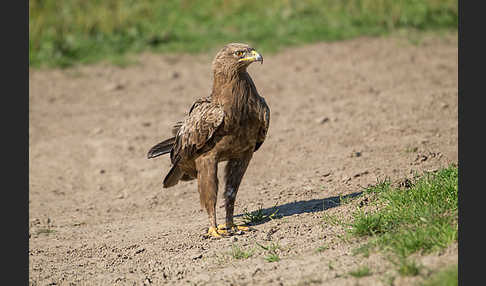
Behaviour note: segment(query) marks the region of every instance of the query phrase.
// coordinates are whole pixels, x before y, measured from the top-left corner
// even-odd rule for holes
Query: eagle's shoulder
[[[203,97],[195,100],[191,107],[189,111],[189,115],[191,114],[194,109],[202,105],[207,104],[212,104],[211,97]]]
[[[209,97],[203,97],[195,100],[191,106],[187,115],[190,116],[193,110],[203,104],[206,104],[211,103],[211,98]],[[185,121],[183,120],[176,122],[173,126],[171,131],[174,136],[176,136],[181,128]]]

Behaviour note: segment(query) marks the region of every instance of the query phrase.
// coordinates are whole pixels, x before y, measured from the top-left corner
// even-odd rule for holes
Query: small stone
[[[398,184],[400,185],[398,186],[402,187],[407,188],[407,189],[412,187],[413,185],[412,181],[410,179],[406,178]]]
[[[366,170],[364,171],[356,174],[352,177],[359,177],[363,175],[365,175],[369,173],[370,172]]]
[[[342,179],[342,183],[343,181],[345,183],[350,181],[351,179],[351,178],[346,176]]]
[[[363,154],[359,151],[355,151],[357,152],[353,152],[351,155],[351,157],[359,157]]]
[[[321,124],[323,124],[329,121],[330,120],[329,117],[323,116],[325,117],[323,117],[316,119],[316,123]]]
[[[148,277],[144,280],[143,284],[146,285],[148,285],[152,283],[152,280]]]

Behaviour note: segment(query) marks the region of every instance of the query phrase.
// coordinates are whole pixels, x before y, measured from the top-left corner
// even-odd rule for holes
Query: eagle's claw
[[[218,230],[219,229],[215,227],[211,227],[208,229],[208,233],[204,236],[208,237],[217,238],[222,238],[223,236],[227,236],[227,235],[224,231]]]
[[[233,225],[229,227],[226,226],[226,224],[221,224],[219,225],[218,226],[218,230],[222,230],[234,232],[238,233],[244,231],[248,231],[251,229],[247,226],[239,225]]]

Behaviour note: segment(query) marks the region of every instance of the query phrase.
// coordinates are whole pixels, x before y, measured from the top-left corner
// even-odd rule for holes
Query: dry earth
[[[438,169],[458,162],[458,50],[457,33],[444,36],[427,36],[417,45],[402,37],[363,38],[333,43],[320,43],[291,49],[265,57],[264,65],[252,65],[249,70],[261,95],[265,97],[271,109],[271,122],[267,140],[255,155],[241,186],[235,211],[238,220],[243,212],[263,208],[267,213],[278,208],[282,217],[254,226],[255,230],[239,236],[217,240],[202,238],[207,226],[207,216],[200,208],[195,181],[183,183],[169,189],[162,189],[161,182],[169,167],[169,158],[146,159],[146,153],[152,145],[169,136],[171,124],[182,118],[195,98],[208,95],[211,87],[210,64],[213,54],[195,56],[147,54],[140,55],[137,64],[123,68],[102,64],[59,70],[31,70],[29,78],[29,285],[304,285],[389,285],[407,285],[418,282],[430,272],[457,261],[457,244],[440,253],[414,257],[425,269],[419,277],[400,277],[393,265],[382,255],[374,253],[367,258],[352,252],[363,241],[346,238],[344,228],[322,217],[349,218],[363,197],[359,196],[350,203],[340,204],[339,196],[358,194],[366,187],[387,178],[396,183],[415,174]],[[278,244],[280,261],[271,263],[264,259],[268,253],[255,243]],[[254,249],[253,257],[237,260],[230,255],[232,244],[244,249]],[[356,278],[348,272],[366,264],[372,272],[371,276]],[[322,244],[330,247],[324,252],[315,251]],[[218,208],[218,218],[223,218],[223,208]]]

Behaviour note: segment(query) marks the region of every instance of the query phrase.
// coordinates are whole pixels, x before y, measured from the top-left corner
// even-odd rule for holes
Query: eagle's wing
[[[258,137],[254,151],[257,151],[263,143],[266,137],[266,135],[268,131],[270,119],[270,110],[264,98],[260,97],[261,102],[260,121],[262,122],[262,126],[260,128],[259,132]]]
[[[224,117],[224,111],[221,106],[215,104],[208,98],[202,98],[193,103],[188,115],[183,122],[174,126],[173,130],[177,130],[175,136],[175,142],[174,147],[171,152],[171,159],[172,163],[178,162],[182,158],[191,158],[210,141],[217,129],[222,125]]]
[[[176,136],[179,130],[183,123],[183,121],[179,121],[177,122],[176,122],[173,126],[171,131],[173,136]]]

